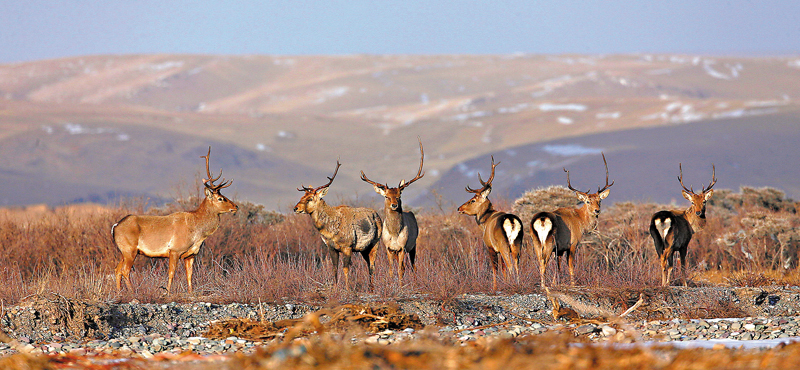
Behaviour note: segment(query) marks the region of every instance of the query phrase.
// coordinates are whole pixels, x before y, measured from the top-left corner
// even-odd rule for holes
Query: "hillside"
[[[461,202],[463,186],[477,182],[472,172],[488,167],[487,155],[494,154],[504,163],[498,169],[513,172],[513,182],[498,176],[497,183],[512,197],[533,186],[564,183],[562,165],[570,165],[575,186],[595,188],[603,173],[599,157],[547,154],[529,148],[576,143],[587,148],[607,150],[612,178],[619,179],[610,200],[641,199],[668,200],[675,197],[676,160],[685,163],[687,180],[708,181],[710,162],[715,162],[721,187],[737,188],[741,185],[773,185],[798,198],[798,171],[783,168],[795,154],[800,84],[800,61],[796,58],[727,58],[678,55],[562,56],[530,55],[478,56],[263,56],[131,55],[86,57],[0,65],[0,170],[7,185],[0,204],[15,205],[45,202],[53,205],[85,200],[106,201],[129,195],[169,199],[193,185],[202,171],[204,148],[213,145],[212,166],[236,181],[228,192],[234,196],[286,211],[298,197],[295,187],[325,182],[339,157],[343,165],[329,196],[334,201],[374,193],[357,178],[363,168],[375,181],[394,183],[413,176],[418,165],[417,136],[426,147],[426,176],[406,192],[418,205],[431,201],[426,187],[435,186],[451,202]],[[763,145],[750,145],[749,138],[760,135]],[[454,171],[471,176],[451,177]]]

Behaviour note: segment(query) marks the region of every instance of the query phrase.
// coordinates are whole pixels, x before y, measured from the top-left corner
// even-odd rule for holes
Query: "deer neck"
[[[707,221],[705,217],[701,217],[696,214],[693,206],[691,206],[683,212],[683,216],[689,223],[692,229],[692,232],[698,232],[702,230],[705,226]]]
[[[491,203],[488,199],[480,207],[476,215],[475,214],[478,225],[485,226],[488,221],[495,212]]]
[[[403,212],[401,207],[398,207],[395,211],[385,206],[385,212],[386,214],[384,222],[384,226],[391,235],[398,235],[403,228],[404,227]]]
[[[337,213],[334,207],[329,206],[323,199],[320,199],[317,205],[314,210],[309,213],[312,218],[314,222],[315,227],[319,230],[328,229],[334,226],[337,219],[338,221]]]
[[[194,225],[196,229],[202,230],[208,233],[213,233],[218,227],[220,223],[220,212],[217,211],[210,205],[208,200],[204,198],[204,199],[195,211],[189,212],[195,217],[195,221]]]
[[[575,209],[575,213],[578,217],[576,218],[579,220],[581,228],[584,232],[590,230],[594,229],[597,223],[597,216],[590,212],[589,207],[589,203],[585,203],[579,208]]]

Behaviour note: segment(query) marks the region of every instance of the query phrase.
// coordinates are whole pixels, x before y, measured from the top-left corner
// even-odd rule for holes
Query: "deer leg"
[[[568,266],[570,277],[570,281],[571,285],[575,286],[574,269],[575,250],[571,248],[568,252],[567,258],[568,260]]]
[[[168,294],[171,294],[171,287],[177,264],[179,257],[178,253],[170,251],[169,256],[168,279],[167,290]]]
[[[394,256],[393,251],[387,248],[386,251],[389,267],[389,269],[390,271],[394,269],[394,263],[395,259]]]
[[[368,251],[361,251],[362,255],[366,262],[368,267],[369,277],[369,287],[370,291],[374,291],[373,281],[373,277],[375,261],[377,253],[377,248],[373,248]]]
[[[192,280],[193,264],[195,257],[193,254],[192,256],[186,257],[184,260],[184,265],[186,273],[188,290],[188,293],[191,294],[193,289],[192,286]]]
[[[415,262],[416,248],[409,250],[408,253],[411,265],[411,269],[415,272]]]
[[[123,256],[123,258],[117,266],[115,270],[117,290],[121,290],[121,279],[124,278],[127,288],[132,291],[133,290],[131,282],[129,276],[136,254],[132,257]]]
[[[554,277],[554,285],[560,284],[560,274],[561,276],[560,269],[560,257],[561,257],[558,253],[558,251],[556,251],[556,259],[557,271],[555,276]]]
[[[684,277],[686,276],[686,257],[688,249],[684,248],[679,251],[680,255],[681,268],[681,272]]]
[[[349,279],[349,272],[351,264],[351,252],[347,251],[342,253],[344,253],[344,255],[342,263],[343,268],[343,272],[345,279],[345,285],[347,290],[350,290]]]
[[[490,260],[492,267],[492,281],[493,285],[492,286],[493,291],[497,291],[497,286],[496,281],[498,265],[498,256],[496,252],[489,252]]]
[[[667,281],[667,285],[671,280],[671,276],[674,268],[674,251],[670,251],[668,258]]]
[[[511,255],[513,263],[514,270],[514,274],[516,281],[516,283],[519,283],[519,269],[520,249],[521,248],[512,246],[512,255]]]
[[[404,261],[405,256],[405,252],[402,248],[397,254],[396,259],[397,257],[398,269],[398,278],[401,283],[404,275],[405,268]]]
[[[332,248],[329,249],[329,253],[331,260],[332,268],[332,272],[334,280],[334,284],[338,284],[338,272],[339,256],[339,252]]]
[[[549,255],[545,255],[544,252],[538,252],[538,250],[537,249],[537,254],[539,254],[538,258],[539,262],[540,278],[541,282],[541,286],[544,287],[546,286],[545,281],[546,267],[548,263]]]

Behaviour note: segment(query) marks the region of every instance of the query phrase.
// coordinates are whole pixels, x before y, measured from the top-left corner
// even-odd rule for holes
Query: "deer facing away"
[[[679,252],[681,263],[681,270],[685,272],[685,260],[689,243],[694,233],[699,231],[706,225],[706,203],[713,193],[712,187],[716,184],[715,168],[712,164],[712,179],[708,187],[704,187],[699,194],[694,193],[692,188],[686,188],[682,181],[682,167],[679,163],[679,181],[683,189],[681,194],[692,203],[686,210],[663,210],[655,213],[651,219],[649,230],[658,255],[661,269],[661,282],[662,286],[668,285],[673,270],[674,252]]]
[[[417,176],[407,182],[403,179],[397,187],[392,188],[387,185],[377,183],[371,180],[361,171],[361,180],[373,185],[374,190],[385,198],[385,213],[381,238],[387,249],[387,254],[390,266],[396,260],[398,278],[401,282],[405,271],[404,260],[404,255],[408,253],[412,269],[414,268],[416,252],[416,241],[419,233],[418,226],[414,213],[403,211],[401,197],[402,191],[411,184],[424,176],[423,170],[424,151],[420,140],[420,164]]]
[[[606,159],[602,154],[606,171],[606,180],[604,188],[599,187],[596,193],[583,192],[571,187],[568,170],[564,169],[567,174],[568,188],[576,193],[579,200],[583,202],[583,206],[577,209],[571,207],[559,208],[552,212],[540,212],[534,215],[531,221],[531,234],[533,242],[533,248],[538,258],[541,281],[541,286],[545,287],[545,275],[546,267],[553,253],[556,252],[557,273],[553,280],[558,279],[560,272],[560,256],[566,253],[571,283],[574,284],[574,260],[576,251],[584,233],[595,228],[600,211],[601,201],[607,197],[614,182],[608,183],[608,169]]]
[[[373,289],[372,277],[374,270],[376,251],[375,246],[381,238],[382,221],[378,214],[373,209],[351,207],[342,205],[335,207],[329,206],[322,198],[327,194],[328,188],[332,183],[338,172],[340,164],[337,160],[336,169],[332,177],[328,177],[329,183],[315,188],[310,188],[302,186],[296,190],[304,192],[304,194],[294,208],[295,213],[308,213],[313,221],[314,225],[320,233],[323,241],[329,249],[329,254],[331,258],[334,281],[338,283],[338,271],[339,255],[344,254],[342,268],[345,278],[345,285],[349,290],[349,271],[351,264],[351,257],[353,252],[360,252],[368,265],[370,290]]]
[[[232,182],[223,180],[218,186],[213,183],[221,178],[222,172],[215,179],[211,174],[209,167],[210,148],[207,155],[200,158],[205,158],[208,178],[204,180],[204,198],[196,210],[189,212],[178,212],[163,216],[141,215],[128,215],[112,226],[112,240],[122,254],[122,259],[115,269],[116,287],[121,290],[121,279],[124,278],[127,287],[132,290],[129,274],[137,255],[142,254],[148,257],[165,257],[169,258],[167,292],[171,294],[171,287],[178,260],[183,259],[187,277],[188,293],[192,293],[192,270],[194,259],[205,239],[216,231],[220,223],[220,215],[224,213],[236,213],[238,206],[220,193],[221,189],[231,186]]]
[[[493,209],[492,204],[488,197],[491,191],[491,185],[495,175],[495,168],[499,163],[495,164],[492,156],[492,169],[490,177],[485,183],[478,173],[478,177],[482,187],[478,189],[472,189],[466,186],[466,191],[475,194],[471,199],[459,207],[458,211],[463,214],[475,216],[477,223],[483,228],[483,241],[489,253],[492,269],[493,290],[497,290],[496,277],[500,258],[507,269],[502,271],[505,277],[507,272],[519,278],[518,266],[523,236],[523,225],[518,216]]]

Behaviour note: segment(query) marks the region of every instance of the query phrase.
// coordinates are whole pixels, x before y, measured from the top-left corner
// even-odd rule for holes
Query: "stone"
[[[589,334],[595,331],[596,327],[594,325],[590,324],[585,324],[575,328],[575,333],[578,335],[582,335]]]
[[[609,337],[615,335],[617,332],[618,331],[614,328],[610,326],[605,325],[601,327],[601,332],[604,337]]]

